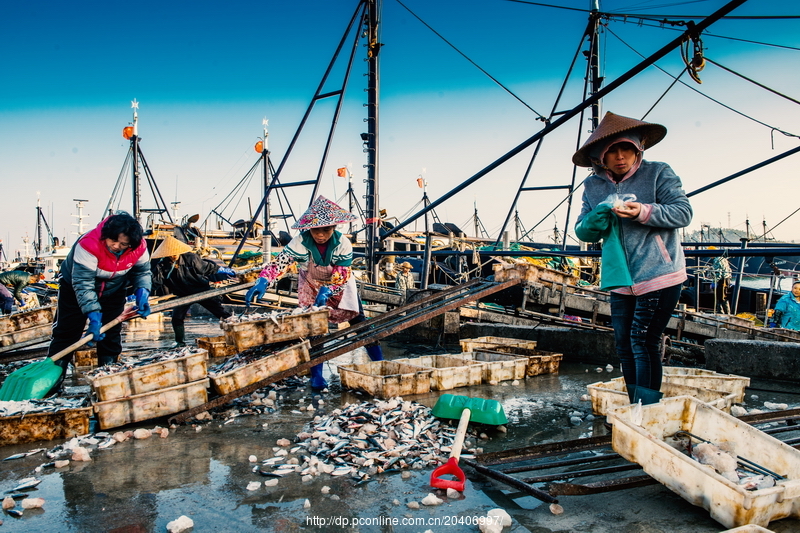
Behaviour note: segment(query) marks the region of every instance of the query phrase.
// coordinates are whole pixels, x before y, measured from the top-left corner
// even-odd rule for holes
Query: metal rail
[[[476,300],[520,283],[518,279],[497,283],[477,279],[462,285],[454,286],[383,314],[377,318],[369,320],[315,340],[311,344],[311,360],[224,395],[218,397],[206,403],[175,415],[169,418],[169,424],[177,424],[204,411],[227,404],[232,400],[250,393],[345,353],[388,336],[460,306],[466,302]]]
[[[615,466],[561,472],[520,479],[508,474],[539,470],[550,470],[563,467],[616,460],[622,460],[621,456],[611,450],[611,435],[549,443],[479,455],[473,461],[461,462],[473,467],[476,471],[545,501],[552,501],[539,496],[543,494],[549,497],[563,495],[587,495],[639,487],[659,483],[648,475],[614,478],[583,484],[557,481],[589,476],[600,476],[641,467],[633,463],[627,463]],[[763,432],[773,435],[789,432],[800,432],[800,408],[781,411],[742,416],[738,419],[751,425],[784,422],[785,426],[764,428]],[[608,453],[580,458],[565,459],[493,469],[489,465],[505,465],[510,463],[532,461],[543,458],[586,451],[597,452],[608,449]],[[800,438],[791,438],[782,441],[796,448],[800,448]],[[531,483],[547,483],[547,491],[532,487]]]

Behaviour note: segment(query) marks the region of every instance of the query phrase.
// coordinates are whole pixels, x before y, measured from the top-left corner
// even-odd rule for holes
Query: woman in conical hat
[[[643,152],[661,141],[667,133],[664,126],[614,114],[609,112],[584,144],[573,156],[572,161],[579,166],[592,167],[594,172],[584,181],[582,209],[575,228],[579,238],[588,242],[603,241],[602,271],[602,288],[611,290],[610,299],[616,347],[631,402],[655,403],[659,399],[662,376],[661,357],[661,337],[679,298],[682,284],[687,278],[683,251],[678,230],[689,225],[693,212],[679,178],[667,163],[643,160]]]
[[[192,251],[192,247],[171,236],[167,236],[152,254],[152,266],[154,291],[163,290],[179,297],[197,294],[209,290],[211,282],[223,281],[236,275],[232,269],[218,265],[212,261],[204,259]],[[192,304],[190,304],[173,308],[171,315],[171,324],[174,334],[176,348],[186,346],[185,331],[185,319]],[[219,297],[213,297],[196,302],[221,320],[230,317],[231,313],[225,310]]]
[[[336,229],[337,225],[355,220],[355,216],[323,196],[319,196],[291,227],[300,231],[275,259],[265,264],[256,283],[247,293],[246,302],[248,306],[252,300],[262,298],[268,287],[285,274],[294,263],[298,268],[298,302],[301,307],[330,306],[329,320],[334,323],[348,322],[352,325],[365,320],[354,277],[350,274],[353,257],[352,246],[348,238]],[[315,389],[324,389],[327,385],[322,374],[322,364],[311,367],[311,386]],[[366,347],[372,361],[383,360],[380,344],[375,343]]]

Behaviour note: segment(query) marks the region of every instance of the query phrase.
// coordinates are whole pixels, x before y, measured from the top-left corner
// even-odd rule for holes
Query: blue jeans
[[[626,384],[640,386],[659,391],[662,379],[661,350],[661,338],[680,296],[681,284],[638,296],[610,293],[611,312],[617,353],[621,361],[623,374]]]

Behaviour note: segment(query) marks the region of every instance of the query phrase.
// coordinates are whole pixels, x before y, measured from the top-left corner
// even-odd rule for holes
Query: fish
[[[3,461],[19,459],[42,452],[47,450],[44,448],[40,448],[32,450],[26,452],[18,453],[5,458]]]
[[[352,468],[348,466],[342,466],[334,469],[330,474],[330,475],[335,476],[340,476],[349,474],[352,472]]]
[[[106,449],[111,447],[116,444],[116,440],[110,437],[108,437],[97,445],[98,450],[99,449]]]
[[[265,471],[257,467],[254,471],[265,477],[272,478],[281,478],[284,476],[283,475],[277,472],[271,472]]]
[[[37,479],[33,477],[29,477],[31,478],[26,478],[20,481],[19,485],[12,489],[5,491],[5,493],[16,492],[25,490],[36,487],[38,485],[43,481],[41,479]]]
[[[13,509],[9,509],[5,512],[11,516],[18,518],[22,517],[23,513],[21,510]]]

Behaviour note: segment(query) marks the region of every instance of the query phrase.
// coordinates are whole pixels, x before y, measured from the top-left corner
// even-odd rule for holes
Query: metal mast
[[[263,169],[263,192],[265,200],[264,221],[264,226],[262,236],[262,246],[264,261],[271,261],[271,244],[272,246],[270,199],[268,193],[270,185],[270,177],[269,172],[270,164],[268,144],[268,120],[265,116],[262,121],[263,127],[262,155]],[[247,234],[243,237],[246,238]]]
[[[133,186],[132,197],[133,201],[132,206],[133,216],[136,220],[140,219],[141,210],[140,205],[140,179],[139,168],[138,125],[138,111],[139,102],[135,99],[130,103],[133,110],[132,134],[131,139],[132,163],[132,188]]]
[[[379,20],[381,0],[365,0],[366,4],[365,23],[367,36],[368,62],[368,115],[367,119],[368,129],[364,143],[367,155],[366,201],[365,206],[366,215],[365,250],[367,269],[373,282],[377,280],[377,269],[376,252],[379,245],[379,229],[380,225],[379,208],[378,173],[378,126],[379,112],[378,108],[379,94],[379,52],[382,45],[379,41]]]
[[[603,79],[599,73],[599,37],[600,15],[600,0],[590,0],[592,29],[590,37],[590,48],[589,52],[591,95],[595,95],[600,91]],[[600,108],[601,100],[596,100],[591,104],[592,122],[592,131],[596,128],[599,122]]]

